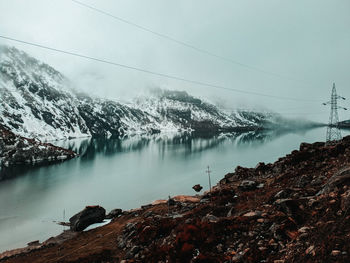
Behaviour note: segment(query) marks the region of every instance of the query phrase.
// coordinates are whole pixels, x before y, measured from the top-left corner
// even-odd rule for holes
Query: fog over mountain
[[[50,140],[93,136],[98,137],[121,137],[138,134],[151,134],[165,132],[177,132],[192,131],[209,133],[244,131],[256,130],[268,125],[280,122],[275,114],[236,110],[225,110],[203,100],[194,97],[183,91],[175,91],[156,89],[146,96],[140,96],[127,103],[122,103],[112,100],[90,96],[78,89],[63,75],[52,67],[33,58],[15,48],[0,45],[0,123],[20,135],[41,140]]]
[[[280,2],[276,0],[260,1],[197,0],[193,1],[182,0],[174,2],[158,0],[142,1],[81,0],[85,3],[127,20],[222,56],[284,77],[266,74],[212,57],[167,40],[83,7],[71,1],[20,0],[2,1],[0,3],[0,31],[3,35],[145,69],[235,89],[287,97],[315,100],[314,102],[284,100],[232,92],[163,78],[52,52],[9,41],[0,40],[2,44],[12,45],[49,64],[72,80],[74,84],[89,94],[123,101],[140,94],[149,88],[157,87],[176,90],[184,90],[194,95],[198,95],[229,107],[233,105],[243,108],[262,108],[277,111],[289,117],[302,117],[327,122],[329,109],[320,104],[330,98],[332,82],[336,82],[339,94],[350,98],[350,77],[347,71],[350,66],[350,18],[349,14],[350,4],[348,0],[331,1],[321,0]],[[340,111],[340,119],[349,119],[350,115]],[[348,102],[343,106],[349,106]]]

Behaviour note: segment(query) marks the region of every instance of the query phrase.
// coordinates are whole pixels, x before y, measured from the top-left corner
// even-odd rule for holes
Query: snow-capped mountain
[[[190,129],[196,131],[213,131],[211,132],[238,131],[244,129],[255,129],[262,126],[267,121],[272,119],[274,115],[272,114],[265,114],[249,111],[242,111],[238,110],[234,111],[229,111],[219,108],[213,104],[192,96],[184,91],[175,91],[156,89],[151,92],[151,95],[135,99],[134,105],[141,110],[141,109],[149,115],[154,117],[158,120],[165,126],[170,125],[184,129]]]
[[[224,131],[232,131],[242,129],[255,129],[260,127],[272,117],[261,113],[237,111],[231,112],[222,110],[214,105],[189,95],[185,92],[158,90],[148,97],[141,97],[128,104],[92,97],[75,90],[68,79],[52,67],[39,61],[16,48],[5,46],[0,46],[0,123],[5,125],[18,135],[43,140],[52,140],[68,138],[96,136],[121,136],[133,134],[188,130],[217,132]]]

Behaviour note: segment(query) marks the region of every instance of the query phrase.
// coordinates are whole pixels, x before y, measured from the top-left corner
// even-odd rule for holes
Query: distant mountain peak
[[[0,124],[4,124],[17,134],[28,137],[34,137],[43,140],[50,140],[79,137],[98,136],[123,136],[127,135],[160,132],[196,131],[209,132],[232,131],[243,127],[251,129],[260,127],[265,119],[263,114],[248,112],[243,113],[226,111],[219,108],[213,104],[193,96],[184,91],[158,89],[153,89],[150,96],[138,97],[133,103],[125,104],[110,100],[91,97],[83,92],[74,90],[71,83],[63,74],[46,64],[15,48],[4,46],[0,46],[1,51],[0,56]]]

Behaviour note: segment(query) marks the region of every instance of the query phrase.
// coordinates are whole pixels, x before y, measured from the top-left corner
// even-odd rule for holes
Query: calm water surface
[[[138,137],[122,140],[113,139],[107,140],[94,140],[88,139],[59,142],[60,146],[68,147],[80,153],[81,157],[65,162],[49,166],[18,168],[15,172],[18,177],[0,183],[0,252],[5,250],[25,246],[29,241],[38,240],[43,241],[51,236],[59,234],[63,228],[52,221],[63,221],[64,211],[66,220],[87,205],[101,205],[108,211],[114,208],[131,209],[149,203],[157,199],[166,199],[168,195],[193,194],[192,186],[199,183],[207,189],[208,181],[205,170],[209,164],[212,171],[212,183],[216,184],[226,173],[233,171],[237,165],[253,167],[260,161],[271,162],[299,147],[301,142],[312,142],[325,140],[325,129],[321,128],[296,133],[251,133],[228,137],[219,136],[212,138],[196,138],[186,135],[168,136],[145,138]],[[349,134],[349,131],[343,131],[343,135]]]

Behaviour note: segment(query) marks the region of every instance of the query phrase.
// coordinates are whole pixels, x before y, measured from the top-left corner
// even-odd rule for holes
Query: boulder
[[[256,171],[261,172],[265,172],[268,168],[268,167],[264,162],[260,162],[256,165],[255,169]]]
[[[106,219],[112,219],[117,217],[122,214],[122,209],[114,209],[108,213],[106,217]]]
[[[87,206],[85,209],[73,216],[69,219],[71,225],[70,227],[72,231],[82,231],[90,225],[95,223],[99,223],[103,221],[105,218],[106,211],[103,207],[99,206]]]
[[[202,222],[217,223],[219,220],[219,218],[211,214],[208,214],[202,218]]]
[[[288,189],[283,189],[276,193],[274,197],[275,200],[280,199],[284,199],[290,197],[291,193],[293,192],[292,190],[287,188]]]
[[[288,199],[279,199],[274,202],[275,207],[280,211],[284,213],[288,216],[292,218],[299,223],[301,223],[302,222],[305,215],[305,211],[303,211],[302,207],[304,200],[300,199],[292,199],[286,198]]]
[[[252,190],[257,189],[258,183],[254,181],[250,180],[243,180],[239,186],[237,187],[242,191],[248,191]]]
[[[171,199],[170,195],[167,202],[168,206],[172,206],[176,205],[176,201],[172,198]]]
[[[335,188],[344,186],[345,185],[350,185],[350,167],[346,167],[348,168],[342,169],[336,173],[331,177],[329,179],[322,189],[316,194],[318,196],[324,194],[328,194],[335,189]]]
[[[260,211],[251,211],[249,212],[248,212],[244,214],[243,213],[243,217],[257,217],[261,216],[262,212]]]
[[[347,191],[341,195],[341,207],[342,211],[347,212],[349,211],[350,205],[350,190]]]
[[[303,188],[309,184],[310,184],[310,183],[312,179],[313,178],[311,178],[307,175],[302,175],[298,180],[297,184],[296,182],[296,187]]]
[[[197,184],[192,187],[196,192],[200,192],[203,188],[200,184]]]

